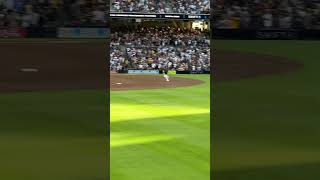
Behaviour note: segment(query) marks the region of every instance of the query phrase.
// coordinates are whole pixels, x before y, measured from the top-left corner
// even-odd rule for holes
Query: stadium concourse
[[[184,71],[210,71],[210,39],[208,31],[197,29],[182,29],[178,27],[170,27],[172,26],[160,27],[156,26],[154,27],[139,27],[135,30],[122,28],[120,31],[116,30],[111,34],[111,41],[110,45],[111,49],[110,56],[110,71],[122,71],[130,69],[146,70],[155,69],[160,69],[164,68],[169,70]]]

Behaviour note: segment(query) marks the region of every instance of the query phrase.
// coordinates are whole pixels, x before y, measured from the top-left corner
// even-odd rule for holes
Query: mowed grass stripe
[[[0,168],[1,179],[20,180],[38,180],[42,179],[51,180],[67,180],[106,179],[107,175],[107,163],[109,160],[107,156],[107,138],[106,103],[106,95],[104,91],[68,91],[62,92],[30,92],[0,93],[0,112],[1,116],[0,121],[0,139],[1,143],[0,154],[2,154]]]
[[[219,93],[216,97],[214,110],[217,114],[217,118],[214,122],[213,156],[214,160],[213,164],[214,178],[221,180],[235,179],[240,180],[279,180],[288,179],[292,180],[309,179],[316,179],[320,176],[319,169],[320,147],[318,141],[320,135],[318,106],[320,102],[320,87],[318,82],[320,61],[318,52],[320,45],[320,41],[225,41],[215,40],[215,47],[220,49],[259,53],[286,57],[292,60],[304,63],[304,69],[285,75],[275,75],[228,82],[219,82],[216,86]]]
[[[205,80],[207,83],[197,86],[182,88],[168,89],[142,90],[122,92],[111,92],[111,178],[116,180],[145,179],[173,179],[209,179],[210,164],[210,121],[209,104],[210,100],[209,95],[209,75],[183,76]],[[122,146],[112,145],[118,143],[115,141],[122,141],[121,136],[125,139],[132,139],[133,143],[127,142]]]

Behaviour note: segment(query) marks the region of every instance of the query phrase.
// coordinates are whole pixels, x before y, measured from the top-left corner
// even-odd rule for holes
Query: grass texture
[[[217,92],[214,96],[214,112],[216,116],[213,125],[213,132],[214,136],[213,143],[213,179],[228,180],[232,179],[243,180],[279,180],[288,179],[292,180],[315,179],[320,178],[320,146],[318,142],[320,137],[320,126],[319,115],[320,97],[319,72],[320,62],[319,53],[320,41],[238,41],[216,40],[214,44],[217,49],[233,50],[245,52],[252,52],[286,57],[292,60],[304,63],[304,68],[300,71],[284,75],[274,75],[237,81],[221,82],[216,85]]]
[[[110,163],[112,180],[181,180],[179,179],[192,180],[197,179],[206,180],[210,180],[210,86],[210,75],[185,75],[181,77],[200,79],[206,83],[195,86],[167,89],[145,90],[117,91],[111,93],[111,146],[110,153],[111,159]]]

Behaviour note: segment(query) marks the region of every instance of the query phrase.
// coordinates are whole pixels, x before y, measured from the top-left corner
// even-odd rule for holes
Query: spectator
[[[270,9],[266,9],[266,10],[262,17],[263,19],[263,23],[265,28],[271,28],[273,25],[273,16]]]
[[[287,29],[291,28],[291,25],[292,17],[289,13],[285,13],[281,15],[280,14],[279,21],[279,27],[282,28]]]
[[[106,19],[106,15],[103,7],[96,7],[94,11],[92,12],[92,16],[93,14],[92,20],[94,24],[99,24],[100,22],[100,24],[104,23]]]
[[[279,28],[288,29],[292,28],[303,29],[319,29],[319,23],[320,1],[316,0],[311,1],[305,0],[288,0],[284,1],[274,0],[242,0],[238,1],[226,0],[213,0],[212,8],[213,8],[215,12],[213,25],[214,24],[215,28],[224,28],[228,27],[230,28],[234,27],[235,23],[235,14],[239,13],[240,23],[240,27],[245,29],[256,28]],[[229,26],[229,23],[234,24]]]
[[[10,0],[0,0],[0,26],[5,27],[36,27],[45,26],[49,27],[64,26],[70,26],[74,25],[79,26],[83,25],[87,26],[94,25],[92,26],[99,25],[104,26],[106,22],[106,4],[104,1],[98,0],[92,2],[84,0],[65,0],[61,1],[53,0],[38,0],[28,1],[18,0],[14,1]]]
[[[132,12],[155,13],[172,13],[193,14],[209,14],[210,12],[210,0],[175,0],[169,1],[149,0],[111,0],[111,8],[113,12]]]
[[[210,70],[210,43],[209,36],[206,32],[199,30],[190,30],[171,27],[141,27],[132,32],[128,29],[126,32],[116,32],[111,34],[111,51],[110,70],[116,71],[128,69],[156,69],[167,68],[173,70],[184,71],[191,70],[192,65],[197,70]]]

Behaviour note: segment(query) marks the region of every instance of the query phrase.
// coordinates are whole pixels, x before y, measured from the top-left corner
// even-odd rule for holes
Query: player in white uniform
[[[170,77],[168,75],[168,70],[167,69],[163,69],[163,76],[168,83],[170,81]]]

